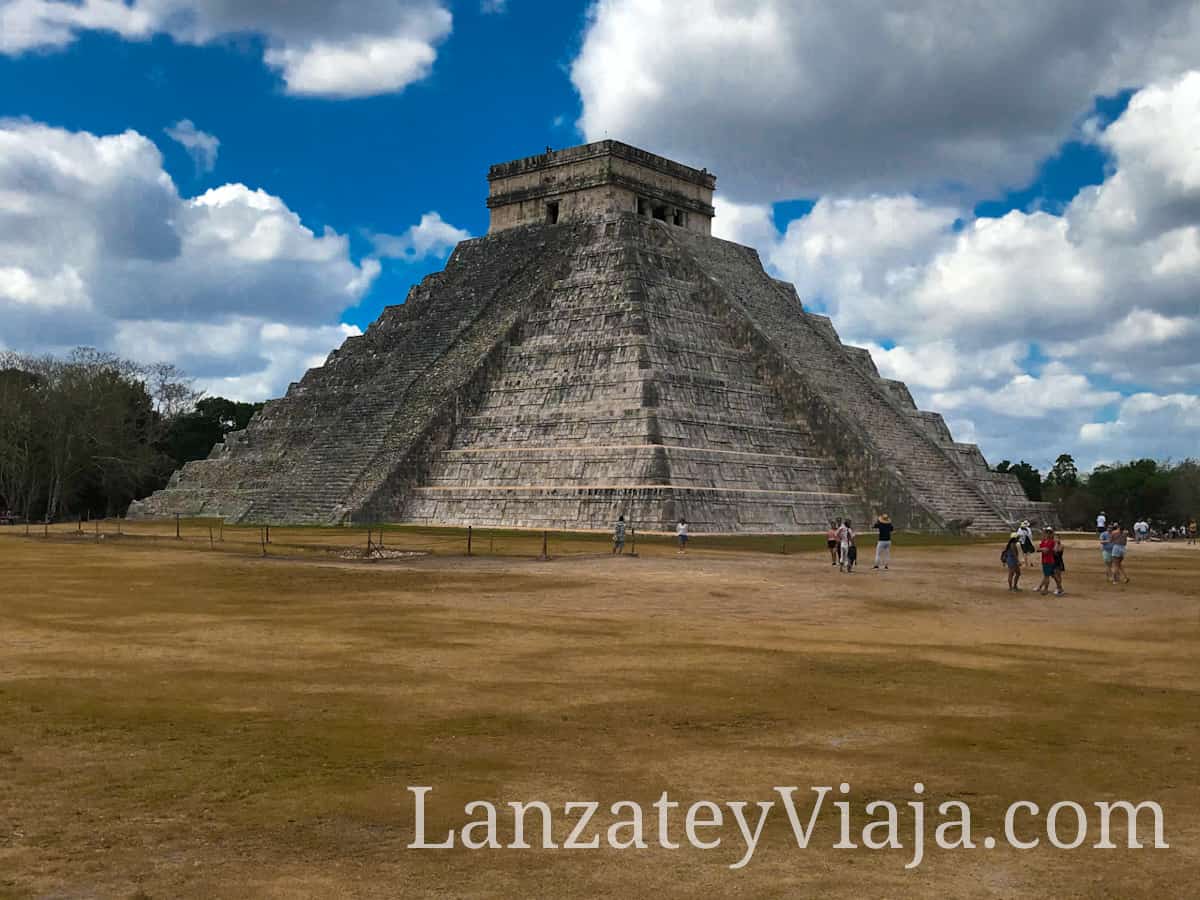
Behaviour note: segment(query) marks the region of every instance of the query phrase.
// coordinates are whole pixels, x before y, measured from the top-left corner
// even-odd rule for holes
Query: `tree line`
[[[1187,459],[1174,463],[1143,459],[1097,466],[1089,473],[1080,473],[1071,454],[1061,454],[1045,476],[1036,468],[1024,461],[1014,464],[1005,459],[995,467],[996,472],[1012,472],[1018,479],[1030,500],[1054,502],[1063,526],[1074,528],[1091,527],[1099,510],[1103,510],[1110,520],[1129,525],[1142,517],[1156,526],[1178,525],[1200,515],[1200,459]]]
[[[97,517],[123,514],[130,502],[163,486],[173,471],[187,461],[202,458],[230,431],[244,427],[260,405],[203,397],[184,374],[171,364],[144,365],[89,348],[78,348],[65,358],[0,353],[0,510],[33,521],[79,516]]]

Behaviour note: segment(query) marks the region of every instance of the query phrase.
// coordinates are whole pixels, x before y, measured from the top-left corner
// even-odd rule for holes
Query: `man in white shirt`
[[[1105,530],[1107,521],[1105,513],[1102,510],[1096,518],[1096,522],[1097,532],[1100,533]]]

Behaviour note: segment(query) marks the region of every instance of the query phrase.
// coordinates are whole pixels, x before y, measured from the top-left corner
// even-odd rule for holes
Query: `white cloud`
[[[113,349],[139,360],[169,359],[180,363],[206,384],[257,399],[277,394],[315,360],[319,361],[347,333],[337,318],[364,295],[380,268],[377,260],[353,263],[347,238],[327,228],[317,235],[278,197],[238,184],[226,184],[193,198],[180,197],[153,143],[134,131],[105,136],[63,130],[25,121],[0,121],[0,266],[0,331],[7,345],[24,352],[60,352],[78,343]]]
[[[609,135],[718,172],[724,193],[744,203],[839,193],[964,190],[968,194],[1028,183],[1036,165],[1069,137],[1096,97],[1177,73],[1200,62],[1200,7],[1192,0],[1131,4],[1118,0],[1063,0],[1059,2],[916,0],[884,7],[861,0],[833,4],[819,0],[598,0],[592,5],[583,44],[570,72],[583,104],[580,127],[590,141]]]
[[[1107,462],[1143,458],[1178,459],[1196,456],[1196,449],[1200,444],[1200,396],[1182,393],[1162,395],[1147,392],[1134,394],[1123,401],[1115,419],[1110,421],[1085,423],[1080,427],[1078,437],[1089,452],[1099,455],[1099,461]]]
[[[806,305],[830,312],[843,339],[869,348],[882,374],[908,382],[919,403],[970,425],[989,455],[1047,463],[1077,440],[1082,425],[1094,426],[1089,434],[1117,436],[1121,431],[1100,428],[1116,410],[1122,394],[1133,391],[1193,395],[1200,383],[1200,209],[1195,202],[1200,194],[1200,72],[1149,86],[1135,94],[1125,113],[1107,128],[1092,127],[1092,138],[1111,150],[1115,166],[1102,185],[1082,191],[1060,214],[1013,211],[999,218],[971,219],[967,210],[906,195],[822,198],[808,215],[790,222],[783,235],[771,228],[767,206],[722,203],[718,211],[730,210],[725,233],[734,239],[752,238],[772,270],[795,283]],[[1175,456],[1188,454],[1187,436],[1168,430],[1155,440]],[[1090,443],[1095,459],[1118,458]]]
[[[397,91],[427,76],[436,57],[436,47],[451,33],[452,16],[441,0],[290,0],[286,3],[266,0],[88,0],[72,4],[55,0],[0,0],[0,52],[10,54],[61,47],[73,42],[81,31],[108,30],[128,39],[144,39],[161,32],[183,42],[201,44],[244,33],[261,34],[266,44],[264,61],[280,72],[290,93],[334,97],[356,97]]]
[[[192,159],[198,173],[209,173],[215,168],[220,142],[216,136],[198,129],[190,119],[183,119],[164,130],[166,135],[186,149]]]
[[[382,258],[401,259],[408,262],[416,262],[427,258],[444,256],[458,243],[471,237],[469,232],[445,222],[435,210],[423,214],[418,224],[412,226],[400,235],[393,235],[376,233],[369,236],[375,248],[376,255]]]

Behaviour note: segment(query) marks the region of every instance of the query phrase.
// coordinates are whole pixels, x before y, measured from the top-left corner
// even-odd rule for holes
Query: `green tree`
[[[1073,456],[1064,453],[1058,456],[1055,463],[1046,477],[1046,484],[1064,488],[1073,488],[1079,485],[1079,474]]]
[[[1042,501],[1042,481],[1040,471],[1023,460],[1015,465],[1010,465],[1007,471],[1015,475],[1020,483],[1028,499],[1032,501]]]

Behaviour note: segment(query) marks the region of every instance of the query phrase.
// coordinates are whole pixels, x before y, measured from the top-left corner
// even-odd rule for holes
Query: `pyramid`
[[[606,528],[621,513],[640,530],[668,530],[682,516],[699,532],[798,532],[821,530],[837,515],[864,521],[884,510],[904,529],[1002,531],[1022,517],[1047,518],[1047,506],[1028,502],[1015,476],[992,472],[976,446],[955,442],[940,414],[918,410],[904,384],[881,378],[867,351],[842,344],[828,318],[806,311],[792,286],[767,275],[754,249],[711,237],[713,175],[614,141],[604,141],[493,166],[489,173],[490,233],[458,244],[445,268],[414,287],[403,305],[389,306],[364,334],[352,337],[202,460],[184,465],[165,488],[131,507],[130,516],[205,515],[237,522],[338,524],[380,522],[571,529]]]

